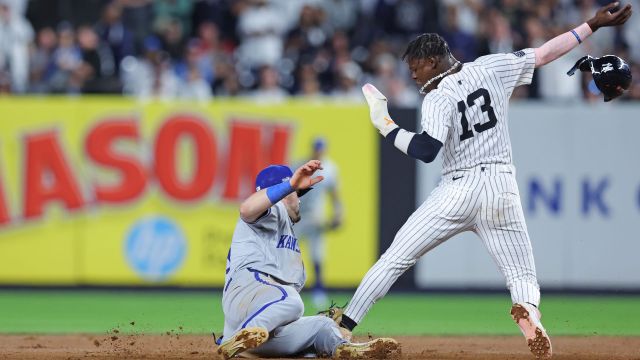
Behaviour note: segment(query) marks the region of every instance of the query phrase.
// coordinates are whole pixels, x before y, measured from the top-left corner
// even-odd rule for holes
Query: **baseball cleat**
[[[537,359],[546,359],[552,357],[552,348],[550,339],[540,321],[541,315],[540,311],[535,307],[529,304],[514,304],[511,309],[511,316],[518,326],[525,337],[530,350]]]
[[[401,346],[396,340],[389,338],[378,338],[365,343],[344,343],[338,346],[334,354],[334,358],[339,359],[360,359],[365,358],[382,359],[386,359],[399,356],[401,352]]]
[[[229,359],[238,355],[247,350],[258,347],[267,341],[269,337],[268,331],[261,327],[249,327],[241,330],[230,339],[221,344],[218,349],[218,354],[221,354],[225,359]]]

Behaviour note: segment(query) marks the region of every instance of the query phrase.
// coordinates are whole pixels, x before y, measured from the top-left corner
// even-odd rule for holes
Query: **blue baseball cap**
[[[288,166],[284,165],[270,165],[259,172],[256,178],[255,183],[256,191],[260,191],[261,189],[265,189],[271,186],[279,184],[290,180],[293,174],[292,170]],[[303,196],[305,194],[313,188],[308,188],[306,189],[298,190],[297,193],[299,197]]]
[[[326,149],[326,144],[327,146],[326,140],[322,137],[316,137],[313,142],[313,150],[316,151],[320,151]]]
[[[287,181],[289,181],[293,174],[292,170],[288,166],[284,165],[270,165],[259,172],[257,176],[255,181],[256,191],[267,188],[274,185]]]

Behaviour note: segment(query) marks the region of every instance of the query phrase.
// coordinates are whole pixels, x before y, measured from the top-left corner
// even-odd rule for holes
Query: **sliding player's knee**
[[[342,343],[346,342],[337,325],[332,319],[324,316],[314,316],[314,326],[317,330],[314,342],[314,346],[319,354],[331,356],[336,346]]]
[[[334,321],[327,317],[321,316],[318,322],[318,326],[319,326],[317,334],[317,339],[320,340],[332,339],[334,343],[335,342],[341,342],[344,340],[337,325]]]
[[[318,328],[318,333],[322,332],[323,333],[331,332],[334,330],[332,329],[337,329],[337,324],[330,318],[326,316],[313,316],[314,322]]]
[[[296,320],[302,316],[304,312],[304,305],[302,301],[298,298],[296,299],[291,298],[291,300],[286,302],[283,306],[286,306],[287,312],[290,316],[292,321]]]

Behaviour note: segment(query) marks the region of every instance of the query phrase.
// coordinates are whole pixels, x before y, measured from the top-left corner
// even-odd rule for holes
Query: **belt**
[[[469,172],[470,173],[485,174],[494,175],[507,173],[508,174],[515,174],[515,167],[510,164],[479,164],[469,168],[464,168],[451,171],[444,175]]]

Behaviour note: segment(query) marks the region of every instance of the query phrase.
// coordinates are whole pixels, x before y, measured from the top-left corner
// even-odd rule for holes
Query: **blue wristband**
[[[571,32],[576,38],[579,44],[583,43],[582,42],[581,38],[579,36],[576,31],[572,29]]]
[[[284,182],[271,186],[266,189],[266,194],[272,204],[275,204],[282,199],[294,191],[294,190],[289,181]]]

